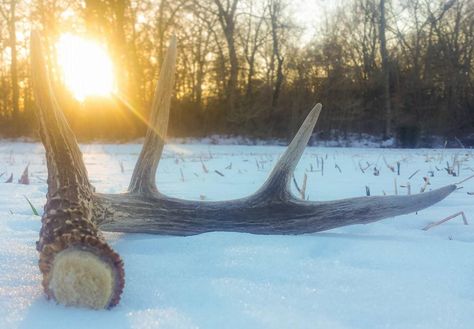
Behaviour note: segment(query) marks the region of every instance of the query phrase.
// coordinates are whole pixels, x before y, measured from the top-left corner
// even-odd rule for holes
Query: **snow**
[[[474,218],[474,197],[466,192],[474,192],[474,179],[467,181],[449,197],[432,207],[417,213],[384,220],[370,225],[356,225],[303,236],[265,236],[219,232],[183,238],[140,234],[105,234],[111,245],[124,258],[126,273],[126,285],[120,305],[109,311],[95,311],[63,307],[45,299],[41,287],[35,245],[41,224],[40,218],[34,215],[25,197],[41,212],[47,190],[44,151],[40,143],[0,142],[0,174],[5,171],[0,184],[0,328],[162,328],[439,328],[474,328],[474,288],[473,225],[464,226],[459,216],[426,232],[421,227],[463,210],[469,220]],[[474,152],[462,149],[436,150],[353,149],[308,147],[294,175],[300,186],[305,172],[308,176],[307,191],[310,200],[327,200],[365,195],[365,186],[369,187],[372,195],[395,194],[394,178],[400,195],[408,193],[405,187],[409,181],[412,193],[418,193],[423,185],[423,177],[433,173],[427,190],[458,182],[474,173]],[[261,185],[284,148],[279,146],[253,146],[185,144],[166,146],[157,179],[159,189],[169,195],[190,199],[220,200],[241,197],[252,193]],[[91,180],[98,191],[112,193],[125,191],[141,146],[134,144],[117,145],[94,144],[81,146]],[[15,183],[29,162],[31,186]],[[460,177],[449,176],[444,168],[455,160],[459,163]],[[401,164],[400,176],[390,171],[385,162],[395,167],[398,160]],[[11,173],[15,174],[13,184],[2,183]],[[324,174],[318,167],[324,161]],[[374,165],[381,174],[374,176]],[[362,173],[368,163],[373,165]]]

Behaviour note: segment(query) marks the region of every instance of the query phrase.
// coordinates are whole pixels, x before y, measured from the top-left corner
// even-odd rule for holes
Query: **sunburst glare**
[[[112,62],[105,48],[96,42],[69,34],[62,34],[56,46],[58,57],[58,61],[64,82],[73,94],[75,98],[81,101],[90,96],[103,96],[108,95],[114,91],[115,82]]]

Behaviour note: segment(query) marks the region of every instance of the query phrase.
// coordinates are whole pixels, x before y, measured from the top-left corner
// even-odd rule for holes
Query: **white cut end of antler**
[[[55,299],[58,303],[69,306],[86,307],[96,309],[103,309],[108,307],[112,296],[114,279],[113,272],[111,266],[89,251],[79,250],[75,248],[70,248],[56,254],[51,273],[51,279],[49,284],[49,288],[53,293]]]

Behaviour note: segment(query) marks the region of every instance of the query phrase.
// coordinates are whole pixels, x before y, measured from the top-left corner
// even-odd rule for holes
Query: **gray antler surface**
[[[155,91],[149,123],[149,126],[143,146],[136,165],[133,172],[129,187],[130,193],[149,194],[157,191],[155,178],[158,165],[164,146],[168,127],[170,102],[174,83],[176,56],[176,38],[173,36],[167,53],[163,63],[158,82],[158,87]]]
[[[347,225],[367,223],[420,210],[440,201],[457,188],[454,184],[429,192],[416,195],[398,196],[363,197],[325,202],[313,202],[296,199],[290,192],[290,179],[312,133],[322,107],[319,103],[313,108],[290,144],[277,163],[263,186],[255,194],[240,199],[215,202],[193,201],[167,197],[158,191],[155,181],[156,171],[166,138],[176,59],[176,39],[172,40],[161,70],[154,99],[145,141],[130,182],[129,191],[123,194],[107,194],[95,193],[89,182],[82,156],[73,134],[56,102],[42,55],[38,34],[32,34],[32,78],[38,110],[38,115],[42,140],[46,150],[48,171],[48,193],[38,247],[40,254],[40,268],[44,276],[43,284],[47,294],[61,303],[99,308],[112,306],[118,303],[124,280],[122,263],[119,256],[107,245],[99,229],[109,231],[177,235],[191,235],[214,231],[244,232],[258,234],[300,234],[322,231]],[[111,276],[111,292],[107,290],[102,295],[90,287],[81,290],[94,293],[96,297],[81,301],[77,297],[60,294],[71,283],[61,286],[59,266],[66,260],[75,264],[76,268],[87,266],[70,250],[88,253],[100,263],[105,277]],[[77,283],[89,282],[83,278],[77,278]]]
[[[364,224],[386,218],[409,213],[423,209],[443,199],[456,189],[453,184],[433,191],[411,196],[380,196],[353,198],[326,202],[313,202],[298,200],[292,197],[288,199],[264,199],[256,195],[236,200],[212,202],[182,200],[159,195],[144,197],[131,194],[114,195],[106,194],[97,194],[98,202],[105,205],[109,212],[99,224],[100,228],[107,231],[175,235],[191,235],[214,231],[243,232],[257,234],[300,234],[316,232],[354,224]]]

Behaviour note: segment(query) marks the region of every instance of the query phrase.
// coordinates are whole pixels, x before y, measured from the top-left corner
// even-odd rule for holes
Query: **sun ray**
[[[56,46],[58,54],[58,63],[62,72],[62,76],[65,84],[71,91],[76,99],[81,101],[90,96],[107,96],[111,97],[127,108],[135,116],[148,127],[151,127],[157,135],[159,133],[155,128],[151,126],[148,119],[143,116],[141,112],[134,107],[126,98],[121,96],[115,87],[115,82],[112,63],[104,47],[93,41],[69,34],[62,34]],[[159,136],[165,141],[167,136]]]

